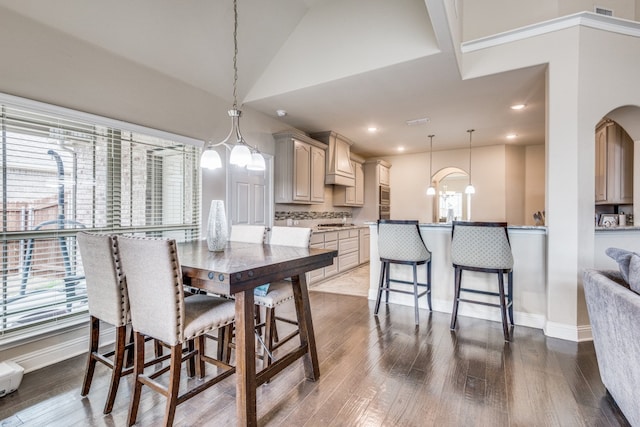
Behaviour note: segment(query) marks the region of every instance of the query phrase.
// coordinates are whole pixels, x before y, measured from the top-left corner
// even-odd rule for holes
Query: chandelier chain
[[[237,35],[238,25],[238,21],[237,0],[234,0],[234,30],[233,37],[234,45],[233,66],[234,70],[233,91],[233,109],[236,110],[237,108],[237,91],[238,69],[237,64],[238,44]]]
[[[466,131],[469,133],[469,185],[471,185],[471,151],[472,137],[472,133],[476,130],[474,129],[470,129]]]

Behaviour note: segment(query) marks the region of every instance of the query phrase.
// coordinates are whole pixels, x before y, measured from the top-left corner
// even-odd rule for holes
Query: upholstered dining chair
[[[255,243],[263,243],[265,237],[266,227],[262,225],[242,225],[234,224],[231,228],[231,233],[228,241],[234,242]]]
[[[294,298],[293,288],[290,279],[276,282],[270,284],[267,293],[263,296],[257,295],[254,297],[256,306],[265,307],[265,319],[264,324],[258,323],[256,328],[260,330],[261,326],[264,326],[264,333],[261,338],[267,354],[263,355],[263,367],[268,367],[271,363],[274,357],[273,352],[285,343],[299,334],[299,328],[282,338],[278,338],[276,320],[298,326],[297,322],[293,320],[277,316],[275,311],[276,307]],[[276,245],[300,247],[309,247],[312,229],[304,227],[291,227],[273,226],[271,230],[269,242],[270,245]]]
[[[470,222],[454,221],[452,227],[451,256],[455,274],[454,279],[455,291],[451,322],[450,326],[452,330],[456,327],[459,302],[465,302],[500,308],[502,320],[504,339],[510,341],[509,323],[513,328],[513,258],[507,228],[507,222]],[[462,274],[463,270],[496,274],[498,281],[498,292],[462,287]],[[485,301],[460,297],[462,292],[468,294],[476,294],[499,298],[498,304]],[[504,279],[505,273],[508,278],[507,290],[505,292]]]
[[[374,313],[378,314],[382,295],[385,291],[385,302],[389,303],[389,292],[393,292],[414,295],[415,324],[419,325],[419,308],[418,304],[419,298],[426,295],[429,309],[431,312],[431,254],[421,236],[417,220],[378,220],[378,249],[381,265],[379,284]],[[391,264],[407,265],[412,267],[412,281],[401,280],[397,278],[391,278]],[[417,265],[426,265],[426,282],[418,282]],[[407,290],[407,285],[412,286],[411,291]],[[425,290],[420,292],[421,287]]]
[[[89,393],[96,365],[99,362],[111,369],[111,379],[103,412],[108,415],[112,410],[121,378],[132,373],[133,343],[127,337],[130,324],[129,302],[125,276],[121,266],[117,236],[113,235],[81,231],[76,236],[85,274],[90,321],[89,326],[90,331],[89,350],[81,394],[85,396]],[[99,348],[101,321],[115,326],[115,340],[113,349],[102,353]],[[162,356],[162,346],[154,341],[156,355],[145,363],[149,365],[166,360],[169,356]]]
[[[200,294],[184,297],[182,274],[175,240],[122,236],[118,238],[123,269],[127,278],[132,327],[134,331],[134,386],[129,410],[128,425],[133,425],[136,420],[143,384],[167,398],[164,420],[164,426],[172,425],[177,405],[207,389],[235,372],[235,368],[223,362],[205,355],[204,335],[215,329],[231,326],[234,321],[235,303],[227,299]],[[144,357],[144,335],[161,341],[171,348],[171,360],[169,366],[145,374]],[[196,385],[183,393],[179,393],[182,362],[195,358],[195,373],[200,380],[205,376],[205,362],[213,364],[223,369],[222,373]],[[161,385],[155,378],[169,371],[168,387]],[[183,344],[195,340],[195,350],[183,353]]]

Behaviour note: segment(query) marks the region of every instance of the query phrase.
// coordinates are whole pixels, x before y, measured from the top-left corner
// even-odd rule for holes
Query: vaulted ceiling
[[[467,129],[474,128],[474,145],[544,143],[544,67],[540,66],[464,81],[459,72],[447,23],[440,0],[238,0],[238,102],[275,118],[277,109],[288,113],[278,120],[306,132],[333,130],[354,141],[353,151],[366,156],[397,154],[400,146],[406,147],[404,153],[421,152],[428,150],[428,134],[435,134],[434,149],[462,148],[468,145]],[[233,0],[120,0],[98,1],[76,0],[0,0],[0,14],[6,8],[107,51],[204,90],[232,104]],[[527,103],[525,111],[515,112],[508,107],[515,103]],[[407,120],[429,118],[427,124],[408,126]],[[514,141],[505,140],[508,133],[519,134]],[[379,128],[374,134],[368,131],[369,127]]]

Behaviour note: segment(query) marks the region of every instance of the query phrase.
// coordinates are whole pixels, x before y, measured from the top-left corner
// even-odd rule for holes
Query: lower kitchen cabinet
[[[315,232],[311,235],[310,247],[338,250],[338,255],[333,264],[329,266],[307,273],[307,280],[309,284],[316,283],[352,269],[369,260],[369,246],[368,242],[369,228],[355,228],[337,231]],[[366,230],[367,244],[363,246],[361,233]],[[365,259],[361,253],[364,246]]]

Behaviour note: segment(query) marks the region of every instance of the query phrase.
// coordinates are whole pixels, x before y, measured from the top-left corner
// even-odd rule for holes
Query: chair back
[[[380,259],[383,260],[407,262],[419,262],[428,261],[431,255],[422,238],[417,220],[378,220],[378,250]]]
[[[123,326],[130,322],[129,311],[129,301],[126,280],[121,266],[117,236],[113,235],[92,233],[81,231],[76,236],[81,256],[86,282],[89,312],[93,316],[117,327]]]
[[[185,307],[182,274],[175,240],[171,239],[120,236],[118,240],[120,249],[122,265],[127,278],[131,316],[131,321],[133,329],[143,334],[160,340],[169,345],[175,345],[184,341]]]
[[[254,243],[263,243],[265,234],[266,227],[261,225],[239,225],[235,224],[237,225],[232,225],[229,241],[233,242]]]
[[[507,230],[507,222],[470,222],[454,221],[452,228],[451,257],[453,264],[458,266],[485,269],[510,270],[513,266],[513,258]]]
[[[277,245],[301,247],[309,247],[312,230],[311,228],[299,227],[290,227],[272,226],[269,244],[273,245]]]

